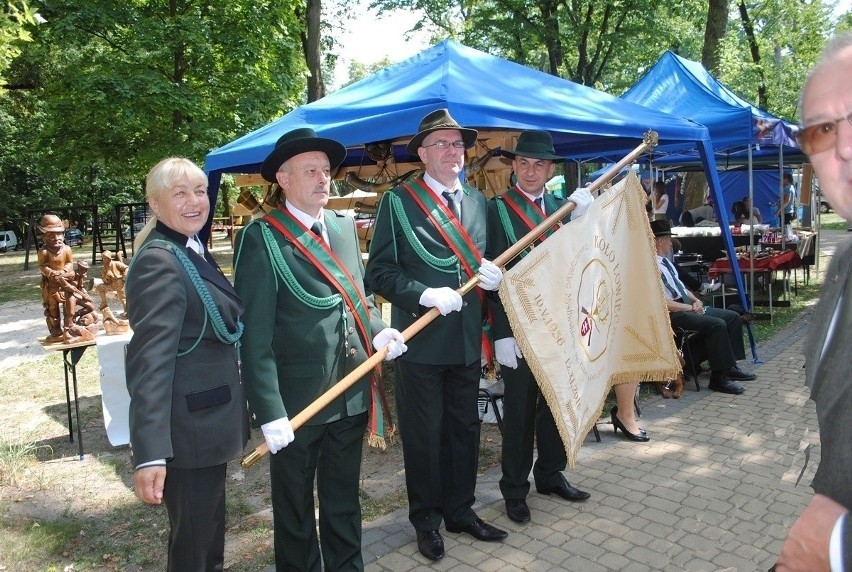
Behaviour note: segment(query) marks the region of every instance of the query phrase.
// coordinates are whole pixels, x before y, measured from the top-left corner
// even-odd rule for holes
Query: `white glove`
[[[514,369],[518,368],[517,358],[523,358],[522,353],[514,337],[509,337],[496,340],[494,343],[497,362],[502,366]]]
[[[483,258],[478,272],[479,278],[479,285],[481,289],[492,291],[497,290],[502,280],[502,273],[499,267],[498,267],[491,262]]]
[[[295,439],[294,431],[288,417],[284,417],[261,425],[261,429],[266,443],[270,453],[274,454],[288,445]]]
[[[594,201],[594,199],[587,188],[577,188],[567,199],[574,202],[576,206],[571,213],[571,219],[574,220],[583,216]]]
[[[384,361],[392,361],[407,351],[407,346],[405,345],[403,336],[399,331],[393,328],[385,328],[378,333],[372,340],[373,346],[376,350],[380,350],[384,347],[387,347],[387,354]]]
[[[446,315],[453,311],[461,311],[463,303],[461,295],[454,290],[448,287],[441,287],[439,288],[427,288],[421,295],[419,302],[422,306],[438,308],[442,315]]]

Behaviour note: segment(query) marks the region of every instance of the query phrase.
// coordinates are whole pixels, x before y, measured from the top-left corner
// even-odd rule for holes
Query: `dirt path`
[[[35,338],[47,335],[47,327],[42,312],[41,302],[12,302],[0,304],[0,372],[26,362],[44,359],[47,355]]]

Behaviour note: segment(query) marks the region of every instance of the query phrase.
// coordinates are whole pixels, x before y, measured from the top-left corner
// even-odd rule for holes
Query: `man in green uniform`
[[[240,234],[234,260],[235,287],[246,307],[242,351],[244,379],[249,405],[269,447],[276,565],[278,570],[362,570],[359,483],[362,446],[366,424],[370,376],[365,376],[312,418],[294,434],[289,418],[301,411],[367,359],[373,350],[388,346],[387,360],[397,358],[406,348],[399,332],[385,327],[371,295],[363,285],[363,265],[353,218],[324,209],[329,197],[331,175],[343,161],[347,152],[339,142],[318,137],[311,129],[297,129],[282,136],[260,169],[265,180],[278,183],[285,193],[285,204],[247,226]],[[321,549],[317,537],[313,491],[316,478]]]
[[[555,494],[569,501],[581,501],[589,498],[589,494],[570,485],[562,473],[567,466],[567,456],[552,415],[516,342],[499,296],[489,297],[493,320],[492,330],[495,341],[495,353],[505,383],[503,421],[502,474],[500,488],[505,500],[507,514],[513,521],[522,523],[530,521],[530,511],[525,500],[530,488],[528,477],[532,467],[537,492],[547,495]],[[546,131],[529,130],[521,132],[514,151],[502,153],[511,158],[517,184],[489,202],[488,236],[486,258],[496,258],[567,202],[546,192],[545,184],[553,175],[556,163],[565,160],[555,154],[551,134]],[[583,215],[594,199],[587,189],[578,189],[568,198],[577,205],[563,223]],[[533,442],[537,444],[538,456],[533,468]],[[555,229],[543,233],[538,240],[545,240]],[[521,259],[519,255],[509,266]]]
[[[368,283],[372,289],[392,303],[392,325],[401,331],[433,307],[443,315],[431,323],[413,340],[408,353],[396,363],[396,397],[403,448],[409,506],[409,518],[416,531],[419,552],[434,561],[444,556],[444,542],[438,530],[443,519],[448,532],[465,532],[480,540],[493,541],[507,537],[507,533],[481,520],[473,510],[480,432],[477,401],[480,370],[484,290],[497,290],[502,276],[498,267],[482,258],[486,237],[486,198],[476,189],[462,184],[458,177],[464,165],[465,149],[475,143],[477,131],[460,127],[445,108],[426,115],[406,149],[410,154],[419,156],[425,167],[425,175],[386,192],[379,205],[367,269]],[[478,274],[480,285],[463,297],[454,290]]]

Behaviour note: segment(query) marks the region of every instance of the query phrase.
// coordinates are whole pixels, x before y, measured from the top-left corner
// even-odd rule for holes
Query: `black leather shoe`
[[[737,395],[742,394],[745,390],[742,386],[724,377],[720,379],[711,378],[708,388],[712,390],[724,393]]]
[[[739,381],[750,381],[756,379],[756,375],[755,374],[743,371],[736,366],[730,369],[725,372],[726,377],[729,379]]]
[[[430,530],[426,531],[417,531],[417,541],[419,552],[428,559],[435,561],[441,559],[445,554],[443,538],[437,530]]]
[[[452,525],[447,523],[446,528],[448,532],[457,533],[465,532],[482,541],[494,541],[501,540],[507,537],[508,533],[489,524],[477,517],[474,521],[466,525]]]
[[[556,494],[566,500],[571,501],[582,501],[591,497],[590,493],[582,491],[570,485],[567,481],[563,481],[559,486],[550,488],[542,488],[536,487],[537,492],[544,495]]]
[[[505,503],[507,516],[513,521],[520,523],[525,523],[529,522],[531,517],[529,507],[524,499],[506,499]]]

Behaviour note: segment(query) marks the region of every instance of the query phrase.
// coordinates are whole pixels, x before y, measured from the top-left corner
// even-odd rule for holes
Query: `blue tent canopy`
[[[795,126],[750,104],[721,83],[699,63],[681,57],[667,50],[650,70],[625,93],[620,98],[680,117],[690,119],[708,127],[715,150],[742,148],[752,145],[785,146],[784,155],[801,154],[793,134]]]
[[[484,129],[547,129],[553,134],[557,152],[567,157],[622,156],[637,146],[647,130],[654,129],[660,136],[660,148],[684,150],[709,141],[709,135],[702,125],[630,103],[605,93],[446,40],[429,49],[314,102],[301,106],[277,120],[211,152],[206,156],[205,169],[213,176],[223,172],[255,173],[280,136],[291,129],[310,126],[321,136],[335,138],[351,150],[346,165],[364,164],[363,150],[358,148],[366,143],[393,140],[395,157],[400,161],[413,160],[404,150],[404,143],[415,134],[420,120],[429,112],[445,106],[463,126]]]

